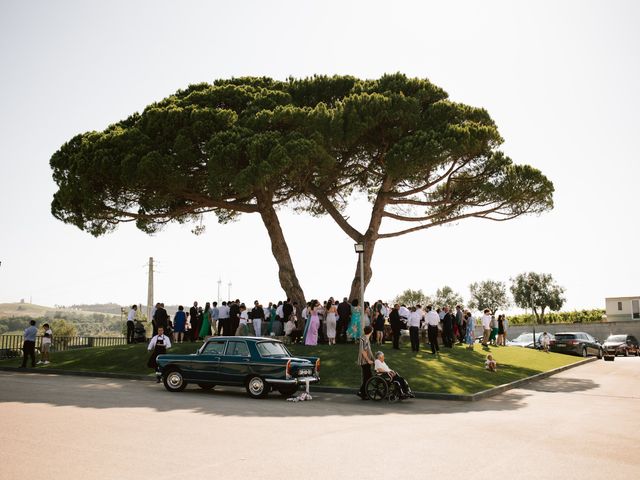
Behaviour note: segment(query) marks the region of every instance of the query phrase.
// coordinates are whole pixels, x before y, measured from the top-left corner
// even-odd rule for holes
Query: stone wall
[[[633,335],[640,340],[640,321],[625,321],[623,322],[609,322],[566,324],[548,324],[535,326],[536,332],[545,331],[550,333],[565,332],[585,332],[590,334],[598,340],[603,342],[610,334],[628,334]],[[513,339],[523,332],[532,332],[532,325],[515,325],[509,327],[507,333],[508,339]],[[482,330],[476,327],[476,335]]]

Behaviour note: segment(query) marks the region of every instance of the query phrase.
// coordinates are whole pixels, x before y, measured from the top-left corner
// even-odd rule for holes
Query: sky
[[[638,237],[640,233],[638,152],[640,97],[640,2],[616,0],[590,1],[311,1],[86,1],[40,1],[2,0],[0,8],[0,302],[30,301],[44,306],[115,302],[123,305],[147,301],[147,259],[155,258],[155,300],[171,304],[211,301],[227,297],[267,302],[284,298],[267,235],[258,216],[249,214],[228,225],[218,225],[214,216],[204,218],[205,234],[192,235],[193,225],[170,225],[152,237],[125,223],[113,233],[97,238],[53,218],[49,207],[56,188],[49,165],[50,156],[77,133],[102,129],[191,84],[247,75],[276,77],[346,74],[368,79],[395,72],[428,79],[448,92],[452,100],[488,109],[505,141],[501,149],[516,162],[539,168],[555,184],[555,208],[549,213],[499,223],[475,219],[378,242],[372,264],[373,274],[365,298],[390,300],[409,287],[431,294],[447,284],[468,300],[470,283],[490,279],[509,283],[519,272],[549,272],[566,291],[565,309],[604,308],[604,297],[640,295]],[[352,241],[330,220],[281,211],[280,218],[306,298],[341,297],[348,294],[357,260]],[[366,202],[354,198],[347,212],[356,225],[364,226],[369,216]]]

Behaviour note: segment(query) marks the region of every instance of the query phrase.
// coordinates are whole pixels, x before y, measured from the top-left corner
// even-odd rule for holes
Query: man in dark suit
[[[237,330],[239,326],[240,307],[240,303],[239,299],[237,299],[231,303],[230,310],[230,316],[231,330],[230,335],[234,335]]]
[[[289,320],[289,318],[293,313],[294,310],[289,298],[284,302],[283,307],[283,313],[284,317],[282,321],[285,323]]]
[[[399,349],[399,341],[401,333],[402,323],[399,313],[400,304],[395,304],[392,310],[389,315],[389,319],[392,332],[393,336],[393,349]]]
[[[190,308],[189,313],[191,328],[190,334],[191,336],[191,342],[195,342],[198,337],[200,328],[199,321],[198,302],[194,300],[193,306]]]
[[[338,342],[342,343],[346,343],[346,331],[348,327],[351,315],[351,306],[348,301],[346,297],[344,297],[342,302],[338,306],[337,310],[338,318],[336,327],[337,333],[336,337]]]
[[[156,329],[162,327],[166,332],[168,325],[168,320],[169,318],[166,310],[164,307],[164,303],[159,303],[154,314],[154,318],[153,319],[155,323]]]
[[[445,305],[444,310],[445,314],[442,320],[443,332],[442,331],[443,342],[444,346],[448,348],[452,348],[454,341],[454,330],[453,325],[456,320],[454,315],[450,311],[449,307]]]

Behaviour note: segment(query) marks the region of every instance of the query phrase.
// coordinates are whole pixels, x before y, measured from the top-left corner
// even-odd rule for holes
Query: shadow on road
[[[0,372],[0,380],[4,386],[0,391],[0,406],[9,402],[21,404],[46,404],[61,407],[72,407],[102,409],[152,409],[159,412],[186,411],[212,416],[265,417],[301,417],[406,414],[447,414],[464,412],[516,410],[525,406],[523,401],[529,394],[513,391],[476,402],[414,399],[392,404],[385,402],[361,401],[356,395],[319,393],[314,393],[312,388],[313,400],[308,402],[288,402],[277,393],[271,393],[266,399],[256,400],[247,397],[244,389],[228,387],[205,391],[190,385],[183,392],[170,393],[160,384],[138,381]]]
[[[531,390],[540,392],[561,393],[568,393],[579,392],[597,388],[599,385],[590,379],[565,378],[561,377],[553,377],[531,383],[520,388],[527,390]]]

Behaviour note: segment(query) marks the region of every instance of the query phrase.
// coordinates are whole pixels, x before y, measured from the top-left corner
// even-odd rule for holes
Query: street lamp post
[[[533,341],[533,346],[535,350],[536,348],[536,339],[535,324],[536,322],[533,301],[533,287],[534,283],[533,279],[530,278],[528,281],[529,289],[529,297],[532,316]]]
[[[364,293],[365,289],[364,274],[364,250],[365,248],[364,243],[358,243],[354,245],[355,251],[359,255],[360,269],[361,295],[360,301],[361,309],[360,332],[360,336],[364,335],[363,334],[364,324]]]

